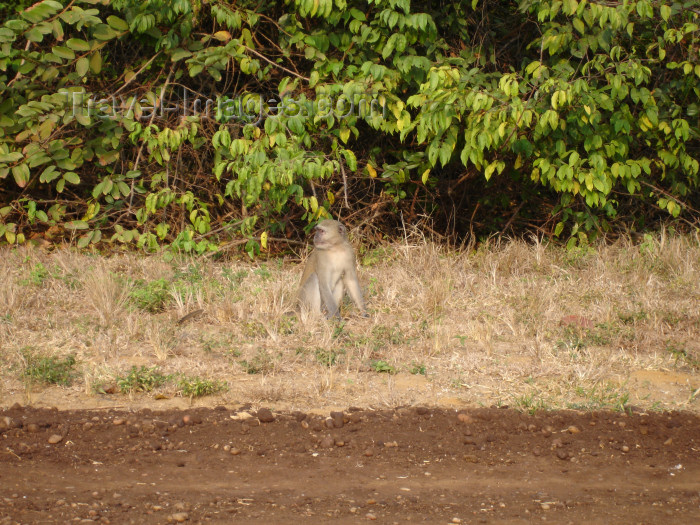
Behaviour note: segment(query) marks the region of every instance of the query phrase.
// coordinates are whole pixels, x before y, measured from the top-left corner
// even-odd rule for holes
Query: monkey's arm
[[[368,316],[362,294],[355,268],[354,261],[353,262],[344,273],[343,280],[345,286],[349,294],[356,306],[361,312],[364,317]]]
[[[316,252],[312,252],[308,258],[301,279],[300,283],[300,287],[303,288],[311,275],[316,272],[317,262],[317,257]]]

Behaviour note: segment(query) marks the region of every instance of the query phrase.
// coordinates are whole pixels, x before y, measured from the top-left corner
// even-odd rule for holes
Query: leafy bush
[[[570,0],[500,2],[492,0],[431,3],[402,0],[291,0],[287,2],[123,0],[108,2],[43,0],[14,15],[8,7],[0,32],[0,179],[7,179],[0,215],[0,237],[9,243],[25,243],[30,232],[42,232],[49,240],[72,239],[81,247],[100,242],[132,244],[151,251],[166,245],[175,251],[201,253],[220,249],[221,243],[238,236],[251,255],[301,231],[297,226],[336,214],[361,216],[393,226],[400,210],[405,223],[431,215],[446,232],[461,234],[537,226],[580,242],[615,226],[640,228],[664,215],[698,225],[700,134],[698,92],[700,33],[697,10],[689,3],[643,0],[605,4]]]

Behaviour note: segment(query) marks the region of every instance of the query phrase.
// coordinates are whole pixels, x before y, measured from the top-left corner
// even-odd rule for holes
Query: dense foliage
[[[108,241],[202,253],[239,239],[252,254],[273,239],[296,238],[300,227],[328,214],[381,227],[432,219],[435,227],[451,235],[529,227],[581,241],[616,226],[638,230],[664,213],[697,228],[699,215],[700,97],[700,8],[696,1],[531,1],[289,0],[285,2],[200,0],[44,0],[16,13],[1,3],[5,19],[0,32],[0,237],[9,243],[24,242],[29,234],[76,239],[79,246]]]

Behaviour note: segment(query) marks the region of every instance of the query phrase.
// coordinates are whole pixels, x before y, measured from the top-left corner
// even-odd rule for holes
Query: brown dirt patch
[[[335,417],[296,413],[273,413],[273,422],[261,423],[257,417],[248,417],[244,409],[200,408],[183,411],[65,411],[14,407],[0,413],[0,523],[49,523],[90,520],[103,523],[164,523],[184,520],[190,523],[355,523],[368,520],[383,523],[526,523],[536,520],[557,523],[692,523],[700,520],[700,417],[689,413],[539,412],[532,415],[508,409],[451,410],[410,408],[375,411],[350,409]]]

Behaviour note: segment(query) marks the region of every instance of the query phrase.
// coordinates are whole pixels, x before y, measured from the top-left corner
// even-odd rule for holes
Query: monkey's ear
[[[341,235],[346,236],[347,234],[347,229],[345,225],[341,223],[338,223],[338,230]]]

